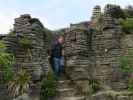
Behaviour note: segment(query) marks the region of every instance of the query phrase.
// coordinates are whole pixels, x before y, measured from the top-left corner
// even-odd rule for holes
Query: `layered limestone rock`
[[[95,71],[95,77],[97,77],[97,79],[101,79],[104,83],[104,84],[108,84],[109,88],[112,89],[118,90],[125,89],[127,85],[125,84],[126,80],[124,76],[123,74],[122,76],[122,71],[120,69],[120,64],[119,66],[120,58],[122,53],[121,42],[120,43],[122,32],[121,28],[117,25],[112,22],[114,22],[112,18],[106,15],[105,17],[104,15],[103,27],[102,32],[99,31],[94,33],[93,39],[93,43],[92,47],[95,53],[94,55],[95,55],[96,66]]]
[[[43,69],[46,69],[47,65],[46,56],[47,41],[45,41],[46,37],[46,33],[45,33],[43,25],[42,25],[38,19],[32,18],[31,19],[30,15],[25,14],[27,15],[22,15],[18,18],[15,19],[14,30],[14,34],[8,36],[6,40],[7,40],[7,47],[10,48],[15,55],[16,61],[16,65],[15,69],[18,70],[22,67],[23,68],[29,71],[33,76],[33,80],[36,80],[36,78],[38,79],[42,73]],[[28,41],[31,46],[30,48],[29,46],[28,50],[26,50],[27,48],[23,47],[20,42],[20,41],[25,42]],[[23,38],[23,41],[22,40]],[[16,68],[17,67],[19,68]]]
[[[87,41],[88,43],[88,38],[87,38],[89,34],[88,34],[87,30],[85,33],[84,30],[76,29],[77,30],[72,30],[68,33],[65,36],[65,48],[67,63],[66,61],[67,67],[65,68],[70,68],[68,67],[74,68],[72,69],[76,72],[70,71],[67,71],[68,73],[71,72],[70,76],[71,75],[77,74],[78,75],[73,76],[73,78],[77,78],[81,77],[85,78],[85,76],[87,77],[88,75],[80,75],[79,74],[80,73],[81,74],[80,71],[83,71],[82,74],[86,74],[84,73],[85,69],[83,68],[87,67],[88,67],[89,62],[88,61],[88,45]],[[78,67],[80,64],[82,67],[82,68]],[[76,73],[78,72],[79,72],[79,73]],[[78,77],[75,77],[76,76]]]
[[[107,90],[111,90],[118,91],[127,89],[127,75],[125,75],[122,71],[120,67],[120,59],[123,54],[123,46],[121,41],[122,39],[122,30],[118,23],[111,17],[110,16],[106,10],[106,13],[100,16],[100,12],[99,7],[97,12],[97,8],[95,13],[99,12],[98,13],[93,15],[98,15],[99,17],[95,17],[98,21],[96,21],[92,20],[92,22],[90,26],[88,26],[88,28],[79,25],[76,28],[77,24],[73,25],[72,24],[72,29],[70,26],[70,31],[68,31],[65,35],[65,43],[66,63],[66,72],[69,77],[77,84],[84,93],[87,92],[85,93],[92,91],[89,84],[93,85],[90,82],[90,80],[96,80],[100,82],[99,87],[100,89],[97,91]],[[91,98],[93,99],[88,99],[91,100],[98,100],[100,99]],[[106,100],[107,99],[103,97],[101,100]],[[98,24],[101,27],[97,27]],[[100,18],[100,22],[99,19],[99,18]],[[111,99],[114,100],[116,99]]]
[[[78,86],[78,89],[79,87],[81,92],[82,90],[82,93],[87,93],[89,89],[88,84],[90,83],[88,83],[91,76],[89,72],[90,71],[91,71],[93,64],[92,59],[91,42],[91,33],[89,29],[88,30],[85,28],[78,28],[74,29],[72,28],[71,30],[71,27],[69,32],[68,32],[64,35],[65,39],[65,49],[66,65],[66,73],[71,80],[75,82],[74,83]]]
[[[15,19],[14,29],[12,33],[7,36],[5,40],[6,41],[6,45],[8,49],[8,51],[13,53],[15,55],[16,61],[14,68],[15,71],[20,71],[18,70],[24,69],[31,73],[32,79],[31,88],[29,91],[29,93],[32,97],[39,98],[40,83],[41,77],[42,76],[47,73],[48,68],[47,51],[47,50],[49,43],[49,39],[47,38],[51,38],[47,36],[50,34],[47,34],[46,30],[38,19],[34,18],[31,18],[31,16],[27,14],[23,15],[19,16],[21,17]],[[25,44],[26,42],[26,46]]]
[[[93,11],[92,20],[95,19],[97,19],[100,15],[101,17],[101,7],[98,5],[94,7]]]
[[[125,91],[118,92],[114,91],[103,91],[98,93],[97,93],[92,96],[92,100],[132,100],[133,98],[133,94],[131,92]]]
[[[93,10],[93,14],[91,18],[91,24],[90,24],[92,28],[96,30],[100,30],[102,26],[102,20],[103,20],[102,16],[103,16],[101,11],[101,7],[97,5],[98,6],[95,6]]]

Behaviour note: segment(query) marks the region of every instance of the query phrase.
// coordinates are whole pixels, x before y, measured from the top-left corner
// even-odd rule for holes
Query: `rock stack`
[[[90,36],[91,36],[89,31],[88,30],[80,29],[76,28],[78,29],[75,29],[71,30],[65,34],[65,47],[66,63],[66,72],[67,74],[71,79],[72,80],[81,88],[82,88],[84,92],[86,90],[89,88],[85,86],[88,84],[88,80],[90,77],[89,73],[89,69],[91,69],[90,63],[91,65],[91,63],[89,51],[90,51],[90,46],[91,42],[89,42],[90,40]]]
[[[97,5],[97,6],[94,7],[93,11],[92,20],[97,19],[100,15],[101,17],[101,7]]]
[[[104,13],[105,11],[103,18],[103,29],[106,28],[104,29],[109,28],[113,28],[117,26],[114,24],[116,24],[114,20],[111,16],[108,9],[111,9],[107,7],[106,6]]]
[[[104,27],[102,27],[106,29],[107,28],[113,28],[115,23],[114,22],[113,18],[108,14],[106,14],[103,16],[103,20],[104,24],[103,22]]]
[[[27,34],[31,32],[31,23],[30,22],[31,18],[29,14],[24,14],[26,15],[21,15],[20,18],[17,18],[15,19],[14,30],[16,33],[21,33],[19,34],[23,33],[27,33]]]
[[[82,22],[74,24],[70,24],[70,29],[75,29],[77,28],[80,29],[78,28],[83,29],[88,29],[88,28],[90,24],[90,22],[89,21],[85,21],[83,22]]]
[[[102,18],[101,7],[97,5],[98,6],[95,6],[93,10],[93,14],[91,20],[91,27],[96,30],[100,30],[102,26],[101,22],[102,24],[101,20],[102,22]]]
[[[103,86],[109,89],[120,90],[125,89],[127,85],[126,84],[126,80],[124,76],[122,75],[122,71],[121,71],[119,63],[120,61],[120,57],[122,53],[121,44],[120,39],[121,41],[121,36],[122,32],[121,28],[117,25],[115,23],[113,19],[107,13],[103,18],[103,27],[102,31],[96,32],[95,31],[92,42],[95,43],[91,45],[94,47],[92,47],[95,52],[95,58],[96,62],[95,75],[94,75],[97,79],[101,79],[104,83],[103,83],[104,85]]]
[[[14,69],[15,71],[19,71],[20,69],[24,69],[28,71],[32,75],[32,79],[33,83],[39,82],[40,82],[41,76],[45,74],[47,74],[46,73],[48,69],[47,51],[49,41],[47,37],[47,33],[46,33],[45,29],[39,20],[35,18],[31,18],[30,15],[26,14],[25,15],[21,15],[20,17],[15,19],[15,21],[13,33],[8,35],[5,40],[6,41],[6,45],[8,49],[8,51],[13,53],[14,54],[16,59],[16,63]],[[38,91],[37,88],[39,88],[39,83],[35,84],[33,84],[31,89],[31,93],[35,92],[33,91]],[[25,42],[27,43],[28,40],[28,44],[31,47],[25,48],[20,42],[20,41]],[[36,88],[36,90],[33,90],[33,88]],[[22,40],[23,38],[23,41]]]
[[[9,41],[11,48],[13,48],[13,45],[15,50],[13,50],[15,54],[16,58],[16,66],[18,67],[17,69],[18,71],[21,67],[29,71],[34,76],[33,79],[34,80],[39,74],[41,75],[44,68],[45,70],[47,66],[44,64],[48,62],[45,62],[46,56],[46,47],[45,40],[46,36],[44,31],[44,27],[40,23],[38,19],[32,18],[27,14],[23,15],[19,16],[21,17],[15,19],[14,30],[14,36],[9,36],[8,35],[8,39],[7,43]],[[29,53],[27,56],[27,51],[22,47],[21,47],[19,42],[23,37],[27,37],[25,38],[32,40],[30,41],[29,41],[32,46],[29,50],[30,55]],[[29,61],[26,61],[29,57],[33,58]],[[38,74],[37,76],[34,74]],[[13,38],[14,37],[14,40]],[[45,68],[44,67],[45,65]]]
[[[90,91],[88,83],[90,79],[95,79],[101,82],[102,87],[99,87],[106,90],[110,90],[111,89],[115,91],[122,90],[126,88],[127,88],[127,83],[126,76],[124,76],[120,68],[120,67],[119,63],[122,52],[121,43],[121,36],[122,32],[121,28],[115,21],[108,13],[106,13],[102,16],[100,16],[99,11],[100,7],[96,7],[94,13],[95,11],[94,17],[95,15],[96,20],[98,20],[98,17],[96,19],[96,15],[97,16],[101,17],[101,23],[98,22],[100,21],[95,21],[95,25],[92,27],[84,29],[79,27],[70,28],[70,31],[65,34],[65,43],[66,63],[66,72],[69,77],[79,86],[82,87],[83,90],[87,89]],[[101,26],[99,27],[101,28],[96,28],[97,25]]]

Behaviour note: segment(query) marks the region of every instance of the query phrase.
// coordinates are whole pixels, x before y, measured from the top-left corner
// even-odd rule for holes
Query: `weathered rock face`
[[[45,61],[47,56],[46,52],[47,44],[48,46],[46,39],[46,34],[43,26],[38,19],[32,18],[31,19],[30,15],[21,15],[20,17],[15,19],[14,30],[14,34],[8,36],[7,39],[7,45],[12,51],[15,55],[16,61],[16,65],[15,69],[18,70],[22,67],[23,68],[29,71],[33,76],[33,80],[35,80],[39,78],[43,71],[47,69],[47,61]],[[19,42],[24,36],[32,41],[29,41],[32,47],[28,51],[24,49]],[[24,42],[26,41],[25,39]]]
[[[75,76],[71,76],[75,79],[83,78],[88,79],[88,74],[84,72],[86,72],[86,68],[88,68],[89,63],[88,58],[89,54],[88,53],[89,46],[88,42],[89,34],[87,30],[75,29],[77,30],[72,30],[68,33],[66,34],[65,39],[66,40],[65,43],[65,50],[67,59],[66,62],[67,66],[66,69],[71,69],[68,71],[66,72],[70,73],[68,72],[73,72],[69,75],[73,75]],[[79,67],[77,66],[82,65]],[[69,71],[72,70],[74,71]],[[81,75],[82,74],[84,75]]]
[[[93,64],[92,60],[92,56],[93,54],[91,48],[91,35],[92,35],[90,30],[85,28],[79,28],[75,29],[71,28],[73,29],[70,28],[70,31],[67,33],[66,33],[64,37],[65,37],[65,48],[66,64],[66,72],[67,74],[71,79],[72,80],[76,83],[78,87],[82,89],[82,92],[88,92],[88,87],[89,89],[88,84],[90,83],[88,83],[91,76],[90,72],[92,68]]]
[[[124,75],[124,74],[120,68],[120,59],[123,54],[123,48],[132,48],[132,45],[129,46],[128,42],[132,43],[132,39],[128,40],[129,36],[124,37],[124,40],[122,37],[122,33],[123,33],[121,28],[115,20],[111,18],[109,14],[106,12],[105,14],[99,17],[99,16],[97,18],[101,17],[100,21],[98,20],[91,20],[95,22],[90,24],[92,25],[87,28],[79,25],[74,27],[74,29],[72,25],[72,29],[70,26],[70,31],[68,31],[65,35],[65,43],[66,63],[66,72],[69,77],[83,90],[85,90],[82,92],[87,92],[91,91],[89,85],[89,80],[91,80],[95,79],[99,81],[100,81],[100,85],[102,85],[101,89],[105,91],[109,90],[120,91],[127,89],[127,75]],[[91,100],[117,100],[116,98],[111,99],[101,94],[99,98],[97,95]],[[96,10],[98,9],[97,14],[94,15],[98,15],[99,15],[100,7],[99,9],[99,6]],[[122,94],[118,99],[119,100],[123,100]],[[102,25],[102,26],[97,28],[97,25]],[[131,97],[128,97],[128,96],[124,98],[128,98],[127,100]],[[126,42],[125,46],[124,42]]]
[[[101,7],[97,5],[97,6],[94,7],[93,11],[92,20],[94,20],[98,18],[100,15],[101,17]]]
[[[106,91],[104,92],[100,92],[96,94],[93,95],[92,100],[132,100],[133,98],[133,94],[129,92],[120,92],[110,91]]]
[[[119,63],[122,52],[121,44],[120,39],[121,41],[122,32],[121,28],[113,22],[115,22],[109,16],[105,15],[104,18],[106,20],[102,21],[104,22],[102,32],[97,32],[93,38],[93,40],[92,40],[94,44],[93,45],[93,49],[95,53],[96,54],[94,54],[96,58],[95,59],[96,62],[95,75],[94,77],[96,77],[104,82],[104,84],[108,84],[107,87],[108,85],[110,89],[120,90],[126,88],[127,85],[126,85],[124,81],[126,81],[126,80],[122,74],[122,70],[121,72]]]
[[[70,24],[71,29],[77,29],[77,28],[81,29],[82,27],[82,29],[86,28],[87,29],[90,24],[90,22],[88,21],[83,21],[85,22],[81,22],[76,24]],[[67,31],[66,30],[66,32],[67,32]]]
[[[3,100],[11,100],[11,98],[8,93],[7,89],[7,85],[4,80],[4,69],[3,71],[4,67],[4,66],[0,64],[0,99]],[[0,40],[3,40],[6,36],[7,35],[1,34],[0,35]]]
[[[91,18],[91,27],[95,27],[96,30],[98,28],[101,27],[101,23],[97,23],[102,20],[101,18],[102,14],[101,11],[101,7],[97,5],[98,6],[95,6],[93,10],[93,14]],[[100,25],[99,26],[99,24],[100,24]],[[89,27],[90,27],[90,26],[89,25]]]
[[[41,79],[41,76],[46,74],[46,73],[48,69],[47,51],[49,40],[48,38],[50,38],[45,30],[45,29],[39,20],[35,18],[31,18],[30,15],[26,14],[25,15],[21,15],[20,17],[15,19],[15,21],[13,33],[8,35],[5,40],[6,41],[6,45],[8,49],[8,51],[13,53],[14,54],[16,59],[16,63],[14,69],[15,71],[19,71],[20,69],[24,69],[31,73],[32,79],[31,89],[29,91],[31,95],[31,96],[36,97],[36,94],[39,99],[39,91],[40,87],[39,83]],[[28,41],[28,44],[30,44],[30,47],[26,48],[22,46],[20,42],[23,39],[27,39],[22,41],[24,42]]]

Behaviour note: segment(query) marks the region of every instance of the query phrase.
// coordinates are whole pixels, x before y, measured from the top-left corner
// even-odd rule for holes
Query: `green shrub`
[[[109,13],[111,16],[112,17],[117,19],[122,18],[124,19],[126,17],[123,10],[119,5],[107,4],[105,8],[105,10],[106,8],[108,12],[106,13]]]
[[[120,62],[120,66],[123,72],[127,73],[127,74],[131,73],[132,75],[133,71],[133,51],[131,50],[129,50],[127,55],[123,55],[125,56],[121,57]],[[133,91],[133,76],[129,76],[128,79],[128,89],[129,91]]]
[[[2,69],[0,70],[3,70],[4,81],[8,81],[12,79],[13,75],[13,71],[11,67],[15,60],[13,55],[9,53],[8,53],[5,51],[6,49],[3,41],[0,41],[0,66]]]
[[[9,66],[4,66],[4,71],[3,74],[5,83],[6,82],[8,82],[13,79],[14,73],[11,67],[13,66],[7,65]]]
[[[40,100],[48,100],[49,97],[54,97],[56,94],[56,82],[54,74],[51,72],[49,72],[46,78],[42,80],[41,90],[40,95]]]
[[[118,20],[120,21],[120,24],[125,32],[128,33],[132,33],[133,31],[133,18],[128,18],[124,20],[122,19]]]
[[[129,58],[124,57],[122,58],[121,58],[120,62],[120,66],[123,71],[126,72],[133,72],[133,66],[129,66],[131,65],[130,62]]]
[[[9,81],[8,86],[8,90],[11,96],[12,95],[14,97],[21,95],[24,93],[26,93],[28,91],[30,82],[31,81],[31,77],[30,73],[25,70],[21,69],[23,70],[21,70],[14,74],[13,78],[11,78],[13,79]]]
[[[11,54],[3,52],[1,53],[0,54],[0,65],[7,65],[12,64],[14,58]]]
[[[125,14],[127,18],[133,18],[133,6],[132,5],[128,5],[124,10]]]
[[[32,39],[26,36],[22,37],[20,37],[19,40],[19,44],[21,47],[22,48],[25,50],[25,54],[27,55],[27,59],[26,57],[25,61],[28,62],[32,61],[32,54],[31,50],[32,46]]]
[[[128,90],[133,92],[133,77],[129,77],[128,82]]]
[[[20,46],[24,48],[24,49],[28,49],[32,47],[32,40],[28,37],[24,36],[24,37],[19,38],[19,42]]]
[[[91,89],[91,93],[95,93],[101,89],[101,84],[100,80],[95,79],[91,79],[90,81],[89,79],[89,85]]]
[[[1,40],[0,43],[0,52],[4,52],[5,48],[4,41]]]
[[[133,72],[133,50],[128,50],[128,54],[124,55],[120,58],[120,65],[121,69],[125,72]]]

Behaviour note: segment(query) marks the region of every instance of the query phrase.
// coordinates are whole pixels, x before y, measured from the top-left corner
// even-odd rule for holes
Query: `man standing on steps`
[[[63,36],[59,36],[58,39],[57,37],[53,44],[49,52],[50,52],[49,56],[50,54],[50,62],[56,77],[57,80],[61,74],[64,70],[64,59],[63,58],[64,54],[64,50],[63,46],[64,40]]]

